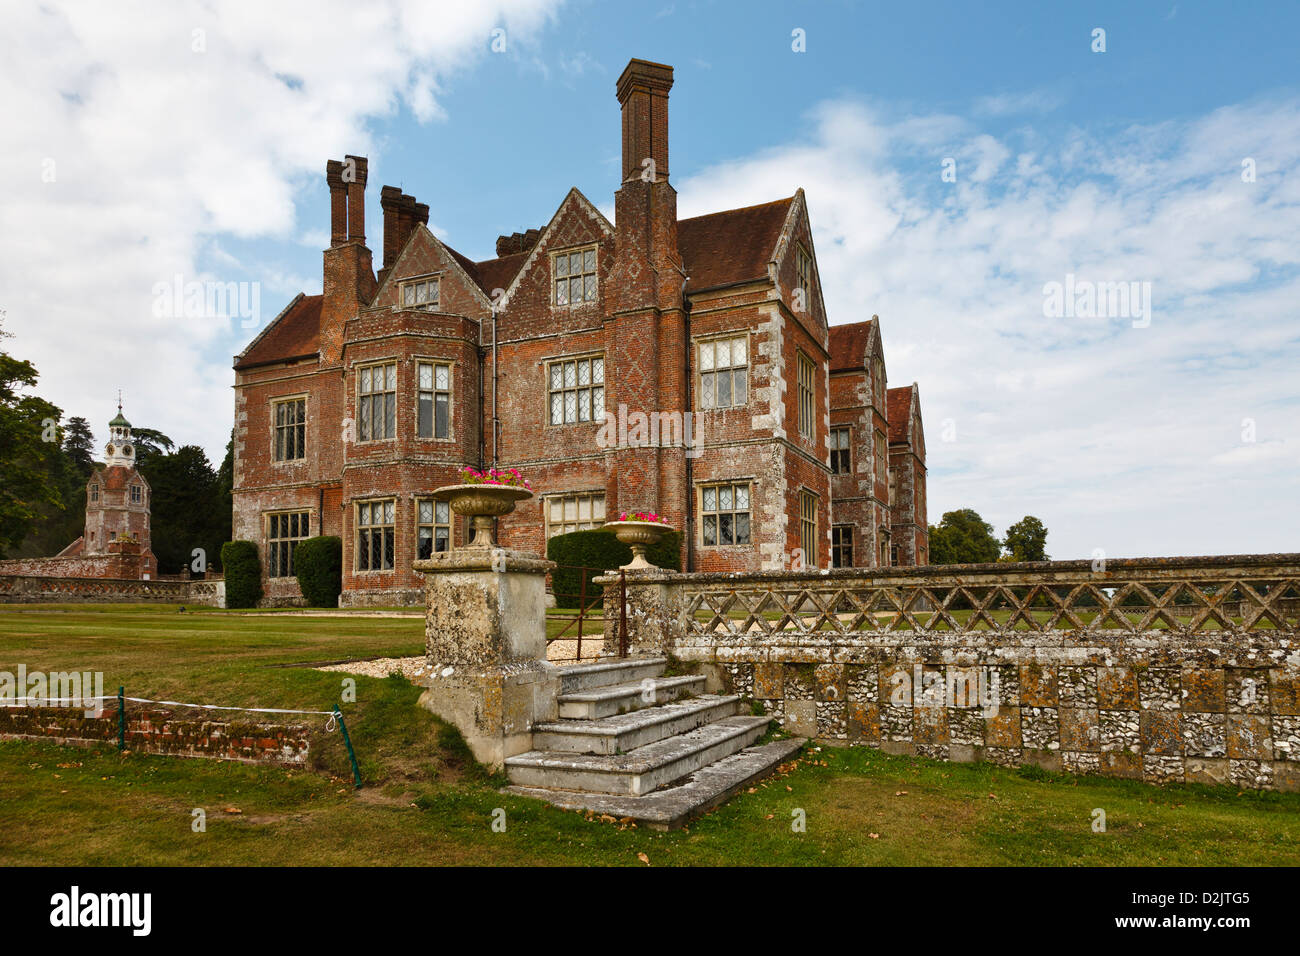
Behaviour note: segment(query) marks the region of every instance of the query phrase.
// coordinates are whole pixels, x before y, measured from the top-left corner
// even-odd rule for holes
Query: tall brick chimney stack
[[[386,274],[392,267],[400,250],[398,212],[401,201],[401,190],[397,187],[385,184],[380,191],[380,199],[383,216],[383,248],[382,273]]]
[[[668,130],[668,96],[673,84],[673,67],[638,59],[632,59],[617,82],[617,96],[622,108],[622,129],[623,181],[641,177],[647,169],[646,159],[653,160],[655,177],[666,180],[669,175]]]
[[[323,253],[323,296],[319,344],[322,366],[337,365],[341,362],[343,330],[345,323],[356,316],[361,308],[369,304],[376,290],[371,251],[365,244],[364,196],[368,170],[366,157],[348,156],[342,161],[327,161],[326,175],[331,195],[331,246]]]
[[[381,285],[395,264],[397,258],[410,236],[416,224],[428,224],[429,205],[417,202],[413,196],[402,193],[398,187],[385,185],[381,190],[381,205],[384,223],[382,266],[377,279]]]
[[[684,369],[687,343],[683,290],[685,277],[677,241],[676,193],[668,179],[668,96],[673,84],[673,67],[633,58],[617,81],[616,90],[622,113],[622,182],[616,194],[616,250],[606,295],[615,329],[608,352],[614,372],[606,399],[607,409],[626,403],[629,410],[650,413],[688,410],[689,378]],[[646,510],[659,512],[678,528],[685,528],[687,483],[684,447],[624,447],[612,450],[606,496],[614,511]]]
[[[405,246],[414,225],[414,210],[415,200],[413,196],[404,193],[400,195],[397,209],[398,221],[398,251]]]
[[[348,241],[365,242],[365,188],[368,176],[368,162],[367,158],[347,155],[344,162],[343,178],[347,185],[348,229]]]
[[[331,247],[339,246],[347,241],[347,210],[346,187],[342,176],[343,170],[343,162],[331,159],[327,164],[327,181],[330,192],[331,226]]]

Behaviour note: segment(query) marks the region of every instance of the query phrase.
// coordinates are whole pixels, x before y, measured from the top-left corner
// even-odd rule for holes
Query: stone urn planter
[[[623,566],[623,570],[657,569],[645,559],[647,548],[658,543],[668,531],[672,530],[671,526],[658,522],[628,519],[608,522],[602,527],[613,531],[619,541],[630,546],[633,553],[633,560],[628,564]]]
[[[447,502],[453,513],[472,518],[473,538],[467,546],[473,548],[496,548],[492,527],[493,520],[512,512],[518,503],[533,496],[533,492],[525,487],[480,483],[467,483],[440,487],[432,493],[433,500]]]

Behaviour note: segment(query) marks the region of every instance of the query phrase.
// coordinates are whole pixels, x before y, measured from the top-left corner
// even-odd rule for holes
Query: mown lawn
[[[808,750],[796,764],[678,833],[657,834],[503,795],[466,757],[457,736],[415,705],[418,690],[399,678],[357,678],[357,703],[344,705],[367,787],[353,791],[339,734],[320,734],[311,769],[288,770],[18,742],[0,743],[0,864],[452,864],[971,865],[1272,865],[1300,863],[1300,795],[1243,793],[1227,788],[1172,787],[935,762],[859,749]],[[0,608],[0,670],[104,670],[106,690],[124,682],[132,696],[232,704],[325,709],[338,698],[341,676],[282,664],[419,653],[423,622],[409,619],[248,616],[151,607],[26,611]],[[206,811],[206,833],[192,832],[195,808]],[[1106,833],[1093,833],[1094,810],[1106,811]]]

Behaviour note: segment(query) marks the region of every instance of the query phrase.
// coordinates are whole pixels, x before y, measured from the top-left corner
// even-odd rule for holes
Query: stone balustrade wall
[[[838,571],[735,574],[627,574],[626,612],[632,654],[666,653],[712,676],[714,684],[760,702],[792,734],[947,760],[977,760],[1168,782],[1228,783],[1249,788],[1300,789],[1300,554],[1117,560],[1098,568],[1088,562],[1053,562]],[[617,649],[621,594],[617,576],[608,576],[606,592],[606,650]]]

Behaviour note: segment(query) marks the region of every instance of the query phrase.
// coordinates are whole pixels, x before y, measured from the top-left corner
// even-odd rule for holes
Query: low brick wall
[[[1167,782],[1227,783],[1248,788],[1300,790],[1300,627],[1294,595],[1300,587],[1300,554],[1113,561],[1097,572],[1085,561],[806,573],[627,575],[627,616],[631,653],[667,653],[713,677],[711,684],[756,699],[793,734],[946,760],[991,762]],[[617,649],[620,606],[616,577],[606,591],[606,651]],[[1138,592],[1147,606],[1124,607]]]
[[[125,742],[128,751],[178,756],[295,765],[305,765],[309,752],[309,728],[242,720],[214,719],[189,712],[147,707],[127,702]],[[116,701],[109,701],[100,717],[87,717],[84,710],[64,707],[0,706],[0,740],[47,740],[63,744],[87,746],[117,745],[119,724]]]
[[[6,574],[0,576],[0,603],[172,603],[219,607],[225,607],[225,585],[222,579],[196,580],[191,581],[83,578]]]

